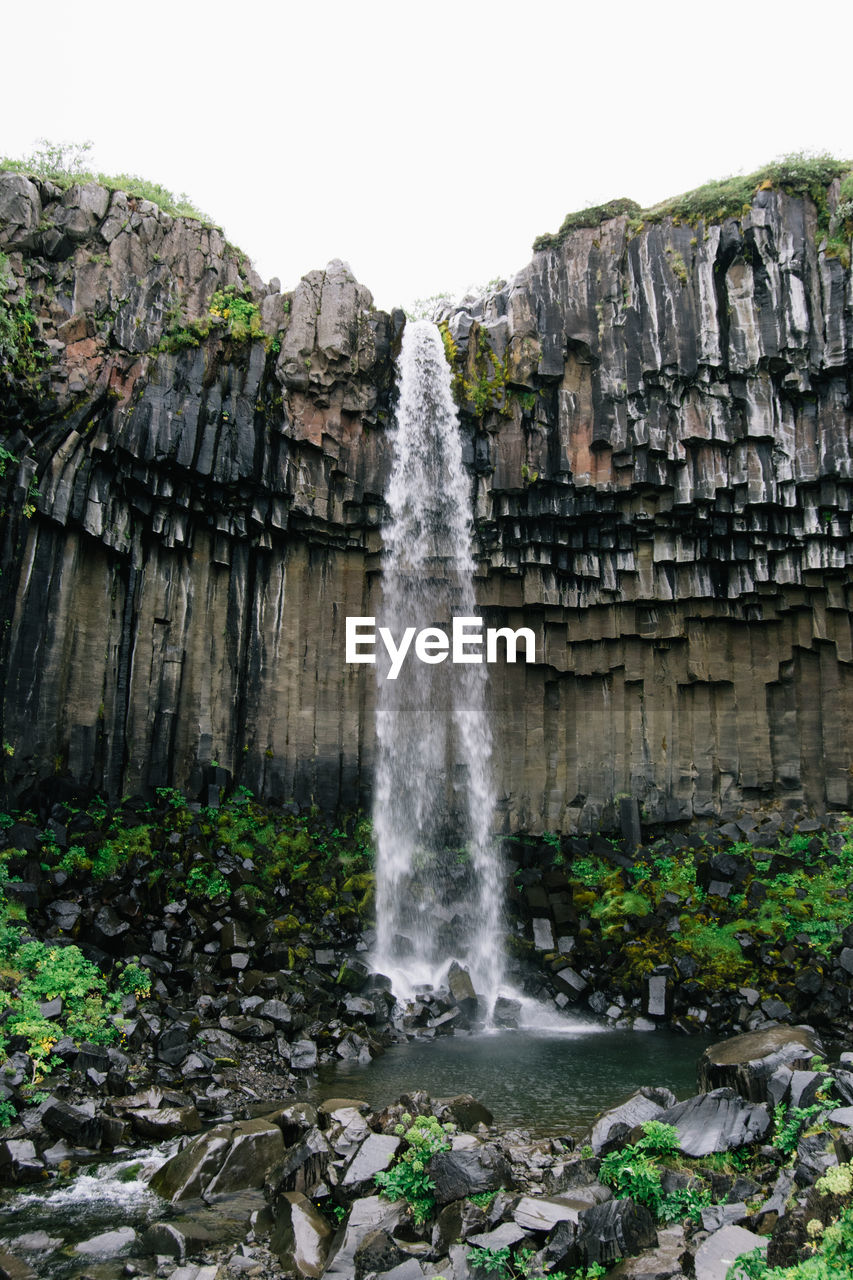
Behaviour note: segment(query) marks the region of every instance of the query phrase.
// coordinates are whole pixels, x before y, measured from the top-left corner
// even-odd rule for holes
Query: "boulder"
[[[780,1066],[786,1066],[792,1070],[808,1068],[813,1057],[823,1055],[823,1048],[813,1029],[803,1026],[792,1027],[780,1026],[739,1035],[707,1047],[701,1057],[698,1068],[699,1086],[702,1091],[709,1091],[723,1086],[733,1088],[750,1102],[765,1102],[768,1096],[767,1089],[769,1080]]]
[[[137,1236],[133,1228],[127,1227],[122,1227],[95,1236],[74,1246],[75,1253],[96,1257],[113,1258],[136,1242]]]
[[[707,1093],[697,1095],[663,1112],[658,1118],[661,1123],[672,1125],[678,1130],[679,1146],[683,1154],[696,1158],[715,1152],[731,1150],[762,1140],[771,1127],[771,1118],[766,1105],[747,1102],[731,1088],[720,1088]]]
[[[648,1209],[629,1198],[614,1199],[585,1208],[580,1214],[577,1223],[566,1219],[556,1226],[545,1246],[544,1257],[549,1270],[568,1270],[579,1267],[589,1267],[593,1262],[606,1267],[622,1258],[636,1255],[644,1249],[657,1246],[658,1242],[653,1216]]]
[[[605,1154],[624,1145],[633,1130],[648,1120],[659,1119],[665,1110],[676,1103],[676,1096],[666,1087],[643,1087],[623,1103],[603,1114],[593,1126],[590,1142],[596,1155]]]
[[[695,1280],[727,1280],[728,1270],[740,1254],[752,1252],[756,1248],[767,1249],[768,1240],[737,1225],[730,1225],[718,1229],[700,1245],[695,1257]],[[745,1273],[734,1272],[732,1280],[745,1280]]]
[[[76,1145],[95,1149],[100,1145],[102,1134],[101,1118],[94,1114],[94,1105],[90,1104],[82,1107],[77,1107],[51,1096],[44,1104],[41,1117],[42,1124],[50,1133],[66,1138]]]
[[[213,1198],[263,1186],[269,1170],[283,1157],[284,1145],[280,1127],[263,1120],[249,1120],[217,1126],[195,1139],[160,1167],[151,1178],[150,1187],[165,1198],[175,1202],[188,1199]]]
[[[471,1017],[476,1013],[478,1005],[478,999],[468,971],[454,961],[450,966],[448,974],[448,982],[450,993],[454,1003],[466,1017]]]
[[[439,1114],[442,1122],[453,1122],[461,1131],[473,1131],[481,1124],[488,1126],[492,1125],[494,1121],[493,1114],[482,1104],[470,1094],[461,1094],[443,1103]]]
[[[37,1156],[33,1142],[27,1139],[9,1139],[0,1143],[0,1182],[20,1184],[39,1182],[46,1176],[44,1164]]]
[[[333,1248],[324,1275],[341,1277],[341,1280],[354,1280],[354,1255],[360,1241],[372,1230],[382,1229],[392,1234],[408,1218],[408,1209],[403,1201],[391,1202],[379,1196],[372,1196],[356,1200],[351,1207],[342,1238]]]
[[[377,1229],[367,1233],[358,1244],[354,1256],[354,1272],[356,1280],[360,1280],[369,1273],[386,1273],[406,1260],[407,1256],[386,1230]]]
[[[315,1125],[306,1131],[302,1140],[287,1149],[283,1159],[270,1173],[268,1180],[268,1188],[273,1197],[283,1192],[298,1191],[309,1196],[313,1195],[320,1184],[325,1179],[328,1166],[334,1155],[325,1137]]]
[[[276,1204],[275,1220],[269,1244],[270,1249],[278,1258],[287,1273],[315,1280],[323,1275],[334,1233],[319,1210],[300,1192],[285,1192]]]
[[[463,1197],[499,1189],[511,1185],[512,1176],[510,1166],[504,1157],[493,1148],[485,1145],[472,1150],[448,1151],[438,1153],[432,1157],[429,1166],[430,1175],[435,1184],[435,1197],[437,1204],[443,1205]]]
[[[390,1166],[402,1142],[401,1138],[390,1135],[371,1133],[365,1138],[347,1164],[339,1184],[340,1192],[349,1198],[358,1197],[373,1189],[375,1175]]]
[[[23,1260],[0,1249],[0,1280],[40,1280],[36,1272]]]
[[[677,1225],[658,1230],[658,1245],[650,1251],[645,1251],[638,1256],[624,1259],[607,1272],[607,1280],[681,1280],[685,1273],[682,1262],[686,1244],[684,1230],[681,1226]]]
[[[141,1107],[129,1112],[128,1116],[133,1131],[141,1137],[161,1141],[177,1135],[198,1133],[201,1127],[201,1120],[194,1105],[184,1107]]]

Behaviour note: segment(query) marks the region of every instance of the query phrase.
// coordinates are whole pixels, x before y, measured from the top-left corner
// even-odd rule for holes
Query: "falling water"
[[[410,654],[396,680],[387,679],[389,663],[377,645],[377,758],[374,826],[377,842],[377,968],[392,977],[395,993],[405,998],[420,983],[440,984],[454,958],[467,967],[479,996],[491,1010],[501,981],[501,877],[498,853],[490,836],[494,803],[490,766],[492,743],[486,704],[486,665],[444,661],[433,666]],[[407,324],[398,365],[399,400],[394,441],[394,461],[387,498],[391,518],[384,530],[382,625],[389,627],[398,643],[405,628],[439,627],[450,636],[453,616],[476,616],[471,543],[470,483],[463,466],[459,424],[451,392],[451,376],[437,328],[421,321]],[[459,853],[447,853],[455,839]]]

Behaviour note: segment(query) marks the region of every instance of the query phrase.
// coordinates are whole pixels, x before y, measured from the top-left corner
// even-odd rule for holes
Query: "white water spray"
[[[490,769],[492,742],[486,703],[486,667],[482,664],[409,662],[396,680],[387,680],[388,658],[377,652],[377,764],[373,822],[377,843],[377,943],[374,966],[392,978],[395,993],[405,999],[419,983],[441,984],[454,958],[467,967],[480,999],[492,1010],[502,977],[502,879],[499,856],[491,834],[494,800]],[[453,617],[476,615],[471,544],[471,485],[464,469],[458,419],[451,391],[451,375],[437,328],[421,320],[407,324],[398,365],[399,392],[393,466],[387,498],[391,518],[384,530],[382,623],[398,635],[407,627],[438,627],[449,633]]]

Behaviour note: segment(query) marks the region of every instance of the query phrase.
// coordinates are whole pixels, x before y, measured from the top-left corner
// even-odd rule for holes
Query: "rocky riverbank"
[[[679,1103],[666,1088],[646,1087],[598,1119],[582,1145],[564,1134],[532,1140],[526,1132],[497,1130],[487,1109],[467,1094],[439,1102],[415,1091],[380,1111],[352,1099],[256,1104],[188,1138],[179,1151],[121,1174],[148,1179],[159,1200],[130,1226],[126,1219],[88,1239],[74,1238],[66,1247],[55,1221],[35,1222],[0,1259],[0,1273],[23,1280],[50,1273],[104,1280],[146,1275],[183,1280],[225,1280],[229,1277],[386,1277],[390,1280],[480,1280],[485,1276],[611,1276],[623,1280],[724,1279],[729,1262],[745,1252],[782,1267],[813,1256],[841,1265],[853,1248],[850,1194],[853,1183],[853,1053],[830,1066],[812,1029],[782,1027],[729,1039],[707,1049],[698,1066],[699,1093]],[[105,1109],[138,1134],[140,1118],[189,1125],[189,1098],[152,1090],[144,1097],[114,1097]],[[5,1166],[26,1175],[25,1139],[3,1143]],[[42,1122],[54,1126],[73,1109],[53,1099],[42,1105]],[[92,1143],[94,1120],[75,1136]],[[750,1275],[764,1274],[757,1260]]]

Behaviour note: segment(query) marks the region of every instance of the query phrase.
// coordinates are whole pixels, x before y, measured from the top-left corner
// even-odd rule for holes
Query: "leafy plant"
[[[265,336],[261,321],[260,309],[248,296],[231,286],[213,293],[209,306],[210,316],[226,321],[227,333],[236,341],[245,341]]]
[[[406,1112],[395,1131],[406,1140],[407,1149],[393,1169],[376,1174],[375,1180],[382,1194],[391,1200],[405,1199],[417,1224],[425,1223],[435,1206],[434,1191],[436,1186],[428,1174],[428,1166],[431,1156],[450,1147],[446,1136],[456,1128],[451,1124],[442,1125],[434,1116],[420,1116],[414,1119]]]
[[[225,894],[230,894],[230,887],[227,880],[218,869],[204,865],[198,865],[191,868],[186,881],[187,892],[194,897],[213,899]]]
[[[819,1221],[811,1234],[818,1237],[813,1245],[813,1255],[790,1266],[770,1267],[761,1249],[740,1255],[728,1270],[726,1280],[827,1280],[837,1280],[853,1274],[853,1206],[846,1205],[836,1220],[824,1228]]]
[[[676,1128],[653,1120],[643,1124],[643,1137],[621,1151],[609,1153],[602,1162],[598,1179],[614,1189],[618,1197],[627,1196],[651,1209],[661,1222],[669,1222],[685,1216],[697,1219],[702,1209],[712,1201],[710,1191],[689,1187],[666,1192],[663,1187],[659,1160],[673,1159],[679,1152],[678,1134]]]
[[[800,1137],[813,1119],[823,1112],[837,1108],[839,1104],[835,1101],[824,1101],[815,1103],[805,1108],[794,1107],[789,1109],[786,1104],[780,1103],[774,1107],[774,1144],[786,1157],[791,1157],[796,1150]]]

